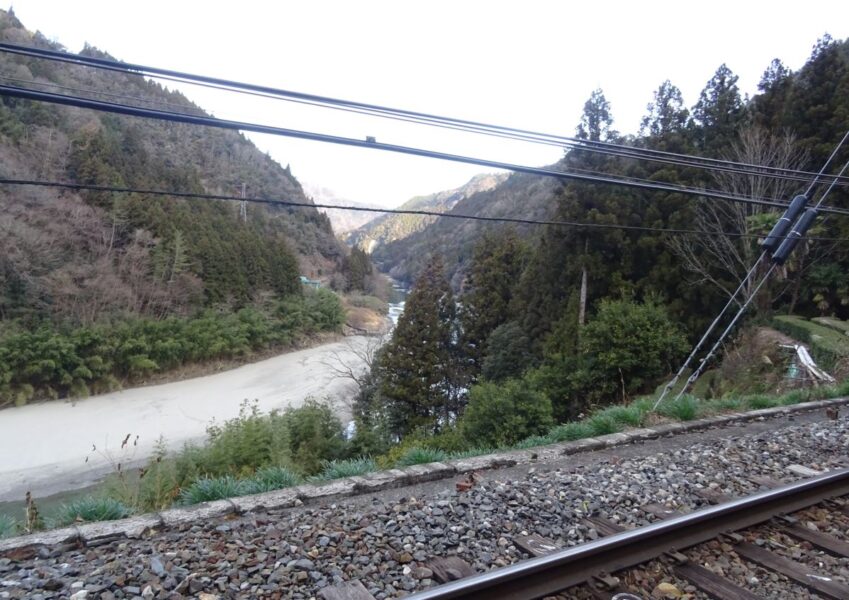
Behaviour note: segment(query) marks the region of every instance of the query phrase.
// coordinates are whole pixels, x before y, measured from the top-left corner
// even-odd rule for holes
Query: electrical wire
[[[58,188],[80,191],[87,191],[169,197],[213,201],[237,201],[293,208],[324,209],[443,218],[498,223],[550,226],[585,229],[617,230],[659,233],[672,235],[715,236],[724,236],[745,239],[761,239],[764,235],[736,232],[709,232],[700,230],[679,228],[666,228],[645,226],[553,220],[530,219],[514,217],[494,217],[415,209],[398,209],[363,207],[324,203],[305,202],[250,196],[188,192],[100,185],[54,181],[0,178],[0,185]],[[849,238],[829,237],[813,237],[808,239],[814,240],[840,242],[849,242]]]
[[[519,140],[602,153],[643,160],[649,160],[671,164],[753,175],[775,177],[799,181],[808,179],[813,173],[802,171],[684,154],[630,146],[611,142],[584,140],[580,138],[548,134],[521,129],[494,125],[469,120],[459,119],[359,102],[198,75],[178,71],[116,61],[0,42],[0,50],[21,55],[115,71],[127,74],[146,75],[150,77],[209,87],[221,90],[243,93],[377,116]],[[840,184],[849,184],[849,179],[842,178]]]
[[[619,178],[599,176],[534,167],[428,150],[419,148],[374,142],[332,135],[215,118],[201,115],[191,115],[125,105],[10,86],[0,85],[0,95],[34,100],[132,116],[241,131],[247,131],[379,150],[469,164],[504,170],[564,179],[623,186],[631,188],[722,199],[741,203],[786,208],[788,203],[769,200],[749,198],[671,184],[650,183]],[[849,215],[849,210],[835,207],[824,207],[821,212],[844,215]]]

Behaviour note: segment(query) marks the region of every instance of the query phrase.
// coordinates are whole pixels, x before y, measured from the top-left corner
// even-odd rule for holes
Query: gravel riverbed
[[[0,599],[117,598],[314,598],[322,587],[357,578],[377,599],[398,597],[435,585],[427,561],[433,557],[460,556],[479,572],[521,561],[527,556],[513,544],[513,536],[539,534],[567,547],[597,538],[600,533],[580,523],[583,516],[600,515],[632,528],[655,520],[639,507],[654,502],[685,512],[706,504],[696,490],[709,489],[736,497],[759,489],[747,477],[760,476],[789,481],[800,477],[787,468],[795,464],[822,471],[847,466],[849,422],[845,417],[835,421],[776,424],[775,428],[748,434],[729,427],[722,434],[663,452],[627,458],[613,458],[591,466],[541,463],[523,473],[495,471],[483,473],[481,481],[467,492],[456,492],[453,479],[405,497],[398,493],[351,499],[335,504],[253,513],[157,531],[142,539],[117,541],[104,546],[59,552],[42,549],[37,557],[21,561],[0,559]],[[749,563],[727,556],[728,568],[740,582],[756,582],[754,591],[770,598],[814,598]],[[844,561],[826,561],[837,577],[849,575]],[[836,519],[830,527],[846,537],[845,521]],[[722,548],[706,548],[702,554],[722,555]]]

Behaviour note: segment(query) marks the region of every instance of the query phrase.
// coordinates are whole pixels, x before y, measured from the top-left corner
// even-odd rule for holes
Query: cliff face
[[[377,217],[343,237],[345,242],[353,246],[358,246],[377,257],[382,256],[380,248],[395,241],[403,240],[427,228],[436,221],[436,217],[390,214]],[[450,211],[461,201],[475,194],[492,189],[506,179],[506,174],[482,174],[476,176],[463,186],[454,189],[412,198],[398,208],[409,210],[425,210],[441,212]]]
[[[382,270],[401,281],[412,282],[431,254],[438,253],[443,256],[447,274],[454,288],[460,288],[475,245],[486,230],[501,226],[471,220],[430,218],[423,226],[407,235],[375,246],[372,253],[372,259]],[[552,178],[520,174],[491,176],[474,189],[458,198],[447,210],[455,214],[534,219],[545,219],[551,217],[556,209],[555,195],[561,184]],[[521,228],[523,234],[536,235],[536,230]]]

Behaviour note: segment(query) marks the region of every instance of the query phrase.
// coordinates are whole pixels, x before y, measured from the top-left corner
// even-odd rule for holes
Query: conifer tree
[[[514,289],[522,272],[523,265],[524,247],[513,229],[508,231],[488,231],[474,247],[472,264],[466,283],[466,292],[462,298],[461,320],[463,349],[469,362],[468,366],[473,377],[479,373],[486,342],[494,330],[512,318],[511,307]]]
[[[433,256],[420,275],[407,299],[404,311],[382,356],[380,367],[383,374],[381,393],[385,403],[386,414],[392,434],[400,438],[414,430],[435,433],[453,421],[459,409],[460,388],[456,338],[456,311],[452,292],[444,274],[442,259],[438,256]]]

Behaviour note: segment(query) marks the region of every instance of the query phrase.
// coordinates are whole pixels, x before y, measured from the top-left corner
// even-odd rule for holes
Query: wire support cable
[[[607,176],[599,176],[510,163],[393,144],[385,144],[333,135],[216,118],[207,116],[186,114],[132,106],[11,86],[0,85],[0,95],[27,99],[131,116],[240,131],[246,131],[378,150],[468,164],[509,171],[552,177],[564,180],[575,180],[603,184],[616,185],[638,189],[677,193],[705,198],[713,198],[749,204],[787,208],[787,203],[770,200],[749,198],[736,195],[665,183],[652,183]],[[826,207],[821,211],[834,214],[849,215],[849,209]]]
[[[0,43],[0,51],[130,74],[146,76],[233,92],[242,93],[376,116],[517,140],[614,155],[643,160],[650,160],[683,166],[802,181],[807,181],[812,172],[781,168],[630,146],[613,142],[595,141],[473,121],[317,95],[160,68],[7,43]],[[839,183],[849,186],[849,178],[843,178]]]
[[[339,210],[385,214],[392,214],[455,219],[496,223],[503,223],[603,230],[618,230],[675,235],[710,236],[725,236],[738,238],[761,239],[761,235],[736,232],[709,232],[693,229],[656,227],[620,224],[520,218],[516,217],[497,217],[415,209],[397,209],[351,206],[336,204],[305,202],[261,197],[221,194],[214,194],[138,188],[122,187],[55,181],[0,178],[0,185],[57,188],[79,191],[87,191],[155,196],[215,201],[233,201],[254,203],[291,208]],[[849,238],[820,237],[815,240],[849,243]]]

